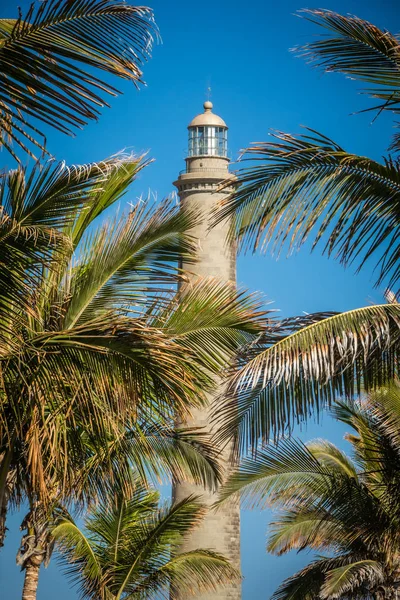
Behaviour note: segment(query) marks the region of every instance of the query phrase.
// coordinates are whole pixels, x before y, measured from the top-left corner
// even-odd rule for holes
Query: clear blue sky
[[[316,7],[298,0],[253,0],[248,6],[236,0],[219,0],[192,3],[187,0],[154,0],[152,4],[164,43],[154,48],[152,61],[144,68],[147,87],[138,92],[131,85],[116,82],[125,94],[112,101],[112,110],[105,110],[98,124],[91,124],[73,140],[51,132],[48,137],[50,150],[69,163],[79,163],[102,159],[126,147],[139,152],[146,150],[157,160],[141,176],[126,199],[131,201],[150,190],[162,198],[173,190],[172,182],[183,167],[188,123],[202,108],[206,88],[211,85],[214,110],[224,118],[229,126],[229,146],[232,157],[251,142],[265,139],[270,128],[299,133],[300,125],[307,125],[333,138],[350,151],[380,159],[389,144],[392,123],[390,117],[382,116],[371,126],[371,114],[351,116],[351,112],[368,106],[367,99],[357,94],[358,85],[336,74],[322,75],[291,54],[289,48],[308,41],[318,33],[316,26],[293,16],[296,10],[306,7]],[[382,300],[382,290],[373,289],[371,281],[372,269],[367,267],[359,276],[343,270],[340,264],[304,250],[289,259],[282,257],[277,261],[269,256],[244,256],[238,260],[238,281],[249,289],[262,291],[285,316],[320,310],[346,310]],[[269,513],[242,512],[242,566],[244,575],[243,600],[267,600],[280,582],[307,562],[309,557],[305,554],[276,558],[265,555],[265,540]],[[400,30],[400,14],[397,0],[330,0],[325,7],[344,13],[353,13],[395,33]],[[18,514],[9,519],[10,530],[0,560],[1,598],[19,599],[23,579],[14,563],[20,536],[18,526],[24,514]],[[41,575],[38,600],[75,600],[76,594],[53,563]],[[322,435],[342,445],[343,430],[326,415],[319,426],[311,422],[301,434],[303,440]],[[16,16],[16,2],[2,0],[1,16]],[[10,163],[4,153],[0,158],[0,167]]]

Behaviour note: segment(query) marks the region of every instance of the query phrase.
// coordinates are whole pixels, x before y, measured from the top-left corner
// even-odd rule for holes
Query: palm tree
[[[264,249],[271,243],[275,249],[300,247],[310,236],[314,236],[314,247],[325,238],[325,251],[339,258],[345,266],[357,262],[359,270],[374,259],[377,272],[376,283],[396,287],[400,278],[400,164],[398,158],[389,155],[383,163],[349,153],[335,142],[310,129],[304,136],[276,133],[272,142],[258,142],[244,152],[244,159],[250,165],[238,171],[239,189],[218,209],[216,221],[232,216],[232,234],[243,248]],[[400,305],[395,302],[396,293],[389,293],[393,299],[390,304],[364,307],[341,314],[314,314],[302,319],[292,319],[277,325],[275,338],[267,335],[254,346],[240,374],[235,374],[231,387],[232,401],[217,408],[223,426],[222,437],[227,438],[239,428],[239,439],[244,448],[249,442],[254,448],[260,439],[267,440],[273,430],[278,434],[343,393],[350,397],[362,387],[372,390],[390,381],[398,372]],[[327,10],[308,10],[305,16],[329,31],[330,35],[300,48],[300,53],[326,71],[337,71],[368,83],[370,96],[381,100],[378,110],[400,111],[400,67],[399,38],[357,17],[345,17]],[[241,393],[238,414],[234,407],[234,396]],[[391,146],[394,151],[400,149],[398,135]]]
[[[20,180],[17,197],[10,205],[32,231],[51,228],[66,240],[61,255],[55,246],[46,267],[37,273],[34,290],[28,300],[29,310],[4,311],[4,340],[0,364],[2,371],[2,402],[0,416],[1,483],[3,526],[7,502],[28,498],[31,507],[29,523],[40,521],[39,533],[29,534],[29,552],[35,547],[35,554],[20,553],[22,566],[28,566],[26,587],[33,592],[41,562],[32,558],[46,554],[41,518],[55,498],[87,505],[106,493],[115,478],[128,478],[131,468],[145,480],[150,474],[189,479],[213,488],[220,477],[216,454],[206,437],[195,431],[174,429],[176,416],[184,416],[192,406],[201,406],[214,383],[213,375],[225,367],[241,345],[253,339],[260,332],[262,316],[251,297],[212,280],[193,282],[187,287],[177,265],[178,257],[194,258],[190,231],[198,217],[182,210],[169,200],[156,204],[140,200],[128,215],[98,227],[92,222],[121,197],[145,163],[136,157],[120,157],[84,168],[49,167],[26,179],[21,168],[17,171]],[[179,295],[169,287],[181,281]],[[8,483],[10,476],[15,483],[11,496]]]
[[[67,507],[75,506],[79,511],[86,510],[100,501],[108,502],[117,485],[124,498],[129,498],[137,487],[139,481],[146,486],[148,480],[161,481],[169,481],[173,478],[193,481],[211,489],[222,479],[217,457],[217,450],[204,434],[195,430],[173,430],[165,426],[150,426],[144,423],[141,427],[137,424],[135,428],[126,429],[110,440],[104,448],[94,450],[88,443],[85,465],[76,464],[70,489],[61,489],[56,477],[51,478],[47,475],[47,484],[50,489],[46,503],[39,501],[40,495],[30,488],[30,482],[24,471],[23,456],[18,466],[21,478],[25,477],[22,490],[15,485],[12,489],[11,499],[18,506],[22,494],[29,502],[30,508],[21,525],[21,529],[26,531],[22,538],[20,548],[17,554],[17,563],[25,573],[22,600],[31,600],[35,598],[42,564],[47,568],[53,551],[54,539],[51,533],[51,527],[55,520],[65,513]]]
[[[171,583],[189,596],[199,590],[211,590],[240,576],[224,557],[208,549],[199,549],[175,555],[173,550],[191,530],[200,522],[204,512],[202,505],[194,498],[190,497],[177,504],[159,507],[159,494],[138,484],[132,496],[128,501],[118,490],[109,501],[101,504],[86,517],[84,524],[86,530],[81,530],[71,518],[61,518],[52,532],[63,561],[66,565],[66,572],[79,587],[80,598],[112,600],[155,598],[168,593],[168,588]]]
[[[32,153],[29,146],[35,146],[42,152],[46,150],[44,134],[37,129],[37,122],[47,125],[69,135],[81,128],[90,120],[97,120],[101,107],[108,105],[104,98],[108,95],[117,96],[118,90],[110,84],[108,77],[99,77],[98,73],[110,74],[133,82],[137,87],[143,83],[141,67],[150,56],[154,36],[159,35],[150,8],[133,6],[117,0],[83,0],[77,3],[66,0],[46,0],[37,4],[33,3],[25,16],[20,13],[18,19],[0,19],[0,144],[18,160],[10,142],[16,143],[24,152]]]
[[[185,279],[176,266],[177,259],[193,257],[194,246],[188,233],[198,217],[181,212],[168,200],[155,207],[149,202],[139,203],[126,219],[116,219],[100,228],[92,227],[93,221],[125,192],[128,185],[146,163],[142,158],[118,157],[100,163],[71,168],[51,162],[37,166],[30,172],[21,167],[1,176],[0,253],[0,399],[0,546],[3,542],[8,503],[28,498],[31,510],[22,524],[27,528],[18,558],[26,573],[24,593],[35,596],[40,565],[49,554],[48,526],[55,496],[83,506],[105,495],[115,480],[133,470],[145,479],[150,473],[185,478],[213,487],[220,476],[211,444],[196,431],[174,430],[174,419],[205,401],[205,392],[213,387],[213,374],[228,365],[239,345],[253,338],[260,328],[251,298],[211,281],[181,288],[179,298],[167,288]],[[116,95],[117,91],[109,82],[108,73],[141,84],[141,66],[149,56],[156,29],[150,9],[109,0],[47,1],[31,8],[24,18],[0,20],[0,142],[18,162],[12,143],[33,156],[32,147],[46,153],[45,139],[36,126],[38,121],[68,134],[96,118],[107,94]],[[92,74],[97,70],[107,73],[107,82]]]
[[[238,472],[230,477],[222,493],[223,498],[240,493],[252,505],[280,507],[279,519],[272,523],[268,544],[268,551],[281,555],[293,549],[314,549],[328,554],[316,558],[311,564],[283,582],[271,598],[275,600],[308,600],[312,598],[335,600],[340,598],[382,600],[387,598],[396,599],[400,593],[400,385],[396,383],[373,393],[356,403],[338,402],[333,409],[333,415],[355,431],[345,437],[352,444],[353,460],[327,440],[315,440],[304,445],[300,442],[288,439],[276,446],[264,449],[253,459],[245,460]]]
[[[36,595],[41,565],[48,566],[53,551],[54,539],[51,534],[51,524],[66,508],[72,506],[82,511],[102,500],[107,501],[117,484],[125,497],[129,497],[134,487],[132,479],[136,482],[141,481],[145,484],[148,480],[161,481],[169,481],[173,478],[192,481],[211,489],[221,482],[221,475],[216,448],[203,433],[195,430],[174,430],[170,427],[144,424],[140,427],[137,423],[136,428],[126,429],[109,441],[102,449],[89,445],[86,449],[86,464],[82,467],[83,457],[75,466],[73,473],[73,481],[67,482],[72,488],[61,488],[59,482],[60,476],[47,476],[48,494],[45,503],[40,500],[40,494],[30,487],[29,473],[25,473],[23,455],[18,465],[19,477],[24,480],[12,487],[8,499],[18,506],[23,498],[29,502],[30,510],[21,523],[21,530],[25,530],[17,556],[17,563],[25,573],[22,598],[28,600],[36,599]],[[71,464],[68,470],[72,471]]]

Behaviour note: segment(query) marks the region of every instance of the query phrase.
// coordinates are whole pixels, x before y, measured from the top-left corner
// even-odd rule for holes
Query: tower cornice
[[[183,194],[209,191],[212,192],[220,188],[221,184],[229,181],[229,184],[223,187],[220,191],[223,193],[233,193],[237,179],[235,175],[223,169],[219,170],[215,169],[200,168],[189,172],[183,172],[173,184],[177,189],[180,196]]]

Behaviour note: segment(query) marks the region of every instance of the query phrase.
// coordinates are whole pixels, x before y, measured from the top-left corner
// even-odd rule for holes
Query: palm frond
[[[362,268],[368,259],[374,260],[377,273],[376,285],[387,279],[389,287],[396,285],[400,277],[400,260],[398,207],[400,202],[400,172],[397,162],[389,159],[382,164],[365,157],[350,154],[331,140],[312,130],[306,135],[297,136],[281,133],[273,135],[277,141],[256,143],[245,151],[245,158],[251,165],[238,171],[238,190],[224,201],[215,216],[217,222],[233,215],[231,237],[239,238],[242,248],[264,249],[274,240],[273,248],[278,251],[288,242],[290,251],[300,247],[314,231],[313,249],[321,240],[326,239],[324,251],[339,258],[345,266],[358,262],[358,270]]]
[[[304,14],[306,19],[329,31],[329,37],[295,48],[297,52],[312,64],[328,72],[335,71],[343,73],[352,79],[356,79],[371,85],[366,91],[370,96],[385,99],[384,104],[378,109],[386,109],[396,112],[400,112],[400,38],[386,30],[382,30],[367,21],[355,16],[341,15],[330,10],[310,9],[299,11]]]
[[[299,510],[287,511],[278,520],[271,523],[270,528],[270,533],[268,538],[267,551],[277,555],[282,555],[294,549],[301,550],[308,548],[319,549],[336,547],[334,545],[339,545],[336,541],[336,537],[339,527],[336,527],[329,517],[329,513],[317,507],[314,509],[305,507],[300,512]]]
[[[1,20],[0,25],[0,80],[1,84],[0,103],[1,144],[16,157],[8,140],[13,141],[29,153],[28,144],[32,143],[43,150],[43,137],[40,143],[40,133],[35,126],[36,119],[65,133],[72,134],[74,128],[81,128],[90,120],[97,119],[101,108],[106,104],[105,95],[117,95],[117,90],[109,83],[106,77],[98,78],[92,74],[96,70],[132,81],[138,86],[142,81],[141,65],[149,58],[154,35],[158,34],[150,8],[132,6],[116,0],[83,0],[79,2],[70,2],[66,0],[46,1],[37,6],[33,4],[24,17],[20,15],[11,26],[11,20]]]
[[[129,598],[133,600],[143,600],[147,598],[158,598],[168,592],[169,585],[191,595],[197,591],[216,590],[219,586],[239,579],[240,575],[222,555],[207,549],[199,549],[174,555],[174,549],[201,519],[205,509],[192,496],[173,506],[157,507],[158,493],[137,485],[129,499],[125,498],[117,487],[108,500],[100,504],[85,520],[87,534],[81,533],[70,519],[62,519],[53,532],[67,572],[80,587],[81,595],[86,598]]]
[[[265,327],[266,312],[262,310],[259,297],[213,278],[205,278],[197,277],[190,282],[181,285],[178,293],[167,302],[154,304],[148,312],[152,326],[162,328],[166,335],[186,348],[199,364],[213,373],[218,373],[223,369],[227,369],[239,350],[250,342],[255,340]]]
[[[356,467],[352,460],[342,451],[332,443],[327,440],[318,439],[307,443],[307,448],[316,459],[323,465],[339,475],[342,475],[350,477],[357,477],[357,472]]]
[[[113,472],[113,454],[103,454],[112,439],[119,439],[124,428],[135,422],[158,425],[169,424],[171,429],[175,415],[186,416],[191,408],[205,402],[204,393],[212,383],[211,378],[187,356],[187,350],[163,336],[162,331],[149,328],[145,322],[106,319],[85,328],[54,332],[42,332],[30,339],[30,351],[25,355],[8,356],[1,382],[6,393],[2,397],[0,447],[8,447],[12,442],[22,448],[30,478],[30,489],[45,501],[49,491],[46,479],[49,472],[62,474],[59,484],[60,493],[75,481],[77,469],[82,468],[82,460],[86,460],[86,445],[91,442],[94,454],[98,452],[104,456],[103,471]],[[151,442],[142,439],[142,450],[147,446],[147,455],[135,464],[138,469],[144,464],[156,463],[158,450],[163,450],[164,456],[159,457],[160,468],[173,467],[178,475],[189,465],[195,477],[200,477],[199,470],[205,468],[204,479],[211,481],[218,474],[210,463],[213,457],[197,457],[189,447],[184,448],[170,439],[171,450],[176,449],[169,461],[165,458],[166,444],[153,438]]]
[[[206,392],[215,386],[214,374],[227,366],[238,348],[261,329],[263,316],[259,314],[252,298],[231,288],[227,289],[213,281],[197,285],[169,303],[164,301],[147,315],[135,318],[124,317],[119,313],[103,313],[100,317],[73,328],[61,329],[62,320],[50,328],[31,333],[25,360],[21,362],[21,355],[7,354],[8,367],[5,382],[8,390],[14,390],[16,380],[27,383],[20,391],[20,402],[12,402],[14,391],[0,416],[4,431],[3,444],[13,435],[13,425],[22,431],[29,422],[35,434],[26,439],[22,433],[21,441],[32,458],[26,464],[43,499],[46,495],[45,466],[63,474],[60,489],[74,488],[68,497],[82,499],[95,490],[99,490],[102,473],[112,482],[117,476],[129,480],[129,471],[133,468],[143,479],[169,476],[182,480],[189,478],[211,488],[215,487],[220,475],[212,442],[198,432],[173,432],[174,418],[187,418],[193,408],[201,406],[206,402]],[[32,355],[37,361],[37,370],[32,374]],[[89,445],[92,450],[88,457],[86,449]],[[195,317],[200,306],[201,316]]]
[[[96,200],[100,204],[109,202],[103,197],[114,198],[113,185],[118,187],[117,180],[128,184],[138,170],[146,164],[132,158],[121,162],[121,157],[115,156],[98,163],[66,167],[64,162],[47,161],[44,165],[36,163],[30,171],[20,166],[4,175],[0,178],[0,199],[1,207],[0,230],[0,258],[2,266],[0,277],[0,290],[4,308],[1,315],[0,321],[5,327],[12,312],[17,319],[18,312],[33,314],[32,305],[37,305],[36,319],[39,319],[41,301],[38,296],[48,293],[49,281],[43,286],[38,285],[43,279],[43,269],[62,271],[62,266],[73,251],[73,245],[65,229],[74,225],[79,211],[86,216],[86,224],[90,223],[88,213],[93,214],[93,209],[88,210]],[[121,172],[125,167],[130,174],[127,178]],[[99,205],[93,215],[100,213]],[[31,302],[34,295],[36,302]]]
[[[369,486],[381,504],[382,511],[386,511],[394,517],[400,515],[399,510],[394,499],[400,487],[400,479],[398,475],[400,467],[399,439],[399,401],[400,395],[398,382],[394,380],[391,384],[373,391],[357,402],[342,401],[335,403],[332,412],[334,417],[352,427],[354,433],[347,434],[346,439],[351,442],[360,472],[365,471]]]
[[[86,203],[85,210],[80,212],[79,216],[74,224],[71,234],[74,248],[76,248],[81,240],[85,232],[94,220],[98,217],[108,208],[123,197],[127,193],[127,189],[136,178],[142,169],[143,169],[153,162],[151,159],[146,159],[146,155],[137,156],[133,154],[118,154],[102,163],[98,163],[99,167],[103,172],[103,181],[92,192],[90,203]]]
[[[131,499],[125,499],[118,490],[116,496],[105,504],[100,505],[86,520],[89,543],[101,569],[101,581],[97,572],[82,568],[82,555],[80,538],[63,535],[62,524],[55,531],[60,548],[69,564],[70,574],[81,579],[81,589],[87,598],[93,593],[119,598],[141,599],[165,591],[167,584],[172,581],[189,590],[200,589],[214,589],[220,584],[240,575],[229,564],[225,558],[211,551],[201,549],[171,557],[171,549],[181,542],[182,538],[201,520],[204,509],[195,498],[190,497],[172,506],[167,505],[157,510],[157,494],[151,491],[146,491],[140,484]],[[74,553],[73,546],[75,538],[78,546]]]
[[[371,409],[374,418],[379,427],[383,429],[385,435],[389,437],[395,447],[400,447],[400,389],[399,382],[397,380],[390,385],[378,389],[368,395],[368,405]]]
[[[73,520],[67,519],[63,519],[52,529],[52,533],[57,545],[57,549],[65,559],[68,564],[65,568],[65,573],[71,578],[74,583],[81,583],[79,592],[86,598],[92,598],[101,584],[102,572],[101,565],[92,546],[91,540],[85,536],[84,532],[80,530]]]
[[[372,579],[374,584],[383,580],[382,566],[377,561],[371,560],[361,560],[331,570],[326,573],[325,580],[321,588],[320,595],[323,600],[336,600],[342,598],[349,592],[353,591],[354,588],[359,587],[367,579],[370,584]]]
[[[264,508],[271,505],[274,500],[285,504],[305,490],[310,496],[330,484],[331,472],[318,461],[304,444],[293,439],[282,440],[277,446],[270,446],[257,452],[253,458],[244,458],[241,462],[238,470],[230,475],[221,489],[219,503],[230,497],[239,495],[246,506]]]
[[[192,409],[206,403],[206,392],[215,386],[214,374],[227,365],[238,347],[260,330],[262,320],[251,298],[231,288],[226,292],[221,285],[212,282],[200,291],[200,284],[184,295],[182,290],[182,303],[162,301],[160,307],[138,318],[124,317],[119,313],[108,312],[77,327],[62,329],[64,314],[60,309],[61,318],[43,329],[38,327],[26,336],[24,354],[8,352],[4,359],[8,365],[3,380],[8,396],[0,416],[3,434],[0,442],[6,446],[14,437],[15,427],[22,434],[18,439],[27,453],[24,464],[31,477],[30,485],[44,502],[48,494],[46,479],[48,472],[61,473],[60,490],[72,488],[70,499],[85,498],[84,484],[90,480],[97,491],[102,472],[111,478],[126,475],[132,467],[144,478],[166,475],[181,479],[191,478],[213,488],[220,476],[211,442],[188,432],[172,433],[174,419],[187,417]],[[202,306],[202,315],[196,319],[192,303],[197,307]],[[18,401],[14,401],[16,381],[20,382]],[[93,459],[97,455],[104,458],[101,465]],[[213,344],[216,349],[209,358],[209,349]],[[193,318],[187,319],[181,305]],[[205,292],[209,293],[209,303],[205,301]],[[93,455],[86,454],[89,445]],[[76,473],[81,473],[81,479],[76,480]],[[133,433],[127,436],[126,427]],[[182,312],[175,317],[174,310]]]
[[[20,166],[16,169],[10,171],[3,176],[1,182],[1,203],[6,213],[17,222],[19,227],[38,227],[62,230],[75,222],[77,213],[81,209],[86,208],[81,214],[86,215],[87,210],[92,203],[100,195],[121,170],[121,158],[117,155],[98,162],[81,165],[68,166],[63,162],[48,160],[44,164],[37,162],[29,172],[26,168]],[[134,161],[135,167],[138,161]]]
[[[249,446],[256,448],[260,439],[267,443],[272,433],[278,434],[291,428],[296,421],[304,420],[330,404],[336,398],[344,395],[351,398],[362,390],[372,390],[392,380],[398,373],[398,346],[400,330],[400,311],[397,305],[390,304],[366,307],[330,316],[318,321],[318,315],[308,315],[299,323],[293,322],[293,333],[278,339],[275,333],[271,340],[266,332],[265,339],[254,345],[246,355],[241,368],[232,378],[226,399],[222,398],[216,408],[216,416],[221,424],[220,439],[224,440],[236,436],[240,448],[245,449]]]
[[[389,147],[389,151],[394,153],[398,155],[400,152],[400,134],[398,131],[393,135],[391,144]],[[398,128],[399,124],[397,124]]]
[[[178,429],[168,425],[152,424],[147,421],[142,426],[137,422],[123,427],[119,435],[115,435],[104,448],[92,450],[74,486],[74,492],[85,497],[87,491],[99,490],[97,494],[100,497],[107,496],[117,480],[126,486],[129,486],[132,478],[136,481],[155,481],[188,480],[200,484],[207,489],[214,489],[221,478],[220,469],[217,460],[217,450],[205,433],[194,429]],[[110,465],[112,469],[112,477],[108,476]]]
[[[24,226],[4,212],[4,207],[0,207],[0,340],[0,354],[3,358],[11,349],[17,350],[20,346],[21,323],[26,324],[27,319],[39,320],[39,310],[32,302],[32,296],[33,290],[37,290],[41,277],[44,264],[51,261],[53,257],[57,257],[59,261],[63,261],[70,248],[68,239],[56,231],[47,228]]]
[[[267,447],[254,453],[254,459],[245,459],[238,472],[228,479],[227,490],[222,490],[223,498],[243,490],[244,499],[251,498],[254,505],[263,507],[269,504],[280,509],[280,515],[272,524],[267,550],[279,555],[295,549],[321,549],[329,552],[332,558],[321,557],[282,583],[272,598],[276,600],[312,600],[316,598],[331,600],[342,598],[357,600],[371,599],[392,592],[397,586],[400,511],[399,502],[400,479],[398,424],[399,408],[399,384],[395,382],[389,386],[365,395],[356,403],[340,401],[335,405],[334,416],[351,427],[356,434],[346,434],[346,439],[351,442],[357,461],[354,465],[344,453],[327,441],[315,440],[306,445],[288,440],[277,446]]]
[[[187,573],[186,584],[189,589],[196,585],[198,589],[215,589],[217,584],[227,580],[227,576],[238,575],[225,558],[212,552],[200,550],[170,558],[171,549],[178,545],[182,540],[201,520],[204,514],[204,507],[192,496],[172,506],[166,506],[151,518],[147,524],[142,523],[142,533],[137,538],[133,537],[132,541],[125,550],[125,568],[114,573],[112,577],[113,587],[119,594],[123,593],[135,597],[136,592],[141,592],[161,574],[167,575],[182,584],[182,576],[186,566]],[[144,572],[143,567],[145,563],[150,572],[147,577],[143,577]],[[158,556],[158,560],[152,564],[149,560],[151,555]],[[161,581],[165,583],[164,576]]]
[[[2,307],[0,319],[2,329],[6,330],[12,314],[15,321],[26,324],[26,315],[30,315],[33,319],[39,319],[40,294],[44,293],[39,284],[43,276],[43,270],[56,263],[63,264],[72,249],[72,244],[63,231],[66,225],[75,220],[77,210],[81,209],[90,199],[93,189],[101,185],[107,173],[114,170],[115,159],[109,159],[100,164],[94,163],[88,165],[67,167],[64,163],[49,161],[43,165],[36,163],[31,171],[21,167],[4,174],[0,179],[0,258],[2,266],[0,277],[0,294],[2,298]],[[8,336],[11,342],[13,336]]]
[[[271,600],[313,600],[318,597],[319,592],[325,576],[324,572],[326,567],[323,560],[319,560],[312,563],[289,578],[285,579],[281,585],[277,589],[271,597]]]
[[[127,217],[106,225],[92,236],[87,239],[80,263],[74,273],[70,284],[73,294],[66,316],[66,327],[73,326],[113,308],[120,307],[130,310],[142,306],[149,293],[160,291],[165,284],[176,283],[179,279],[179,272],[176,264],[179,258],[183,256],[189,261],[193,260],[194,244],[189,232],[196,222],[197,216],[194,212],[183,211],[169,198],[156,206],[150,201],[138,202]]]
[[[209,591],[215,592],[220,590],[221,586],[231,585],[241,580],[240,572],[232,566],[224,556],[210,550],[204,550],[200,549],[175,555],[163,569],[172,584],[170,599],[181,598],[183,593],[192,596]]]
[[[93,386],[98,376],[99,392],[106,389],[106,375],[120,393],[125,393],[127,400],[131,396],[130,408],[140,399],[145,407],[145,400],[159,398],[159,402],[166,401],[166,408],[177,411],[187,404],[189,398],[196,404],[201,402],[201,388],[209,379],[200,366],[196,366],[184,347],[165,336],[160,329],[149,326],[145,319],[122,318],[108,314],[78,327],[61,331],[40,333],[32,340],[32,344],[46,351],[47,366],[60,364],[61,373],[65,366],[65,375],[72,375],[74,368],[82,369],[84,374],[93,380]],[[57,352],[65,353],[63,357],[53,355]],[[171,404],[173,398],[176,403]]]
[[[400,517],[400,508],[397,503],[397,497],[400,491],[400,479],[399,475],[400,463],[399,445],[400,441],[399,431],[400,417],[400,387],[396,380],[390,385],[369,393],[364,405],[360,411],[362,416],[354,419],[353,426],[358,435],[351,438],[355,453],[359,458],[361,468],[368,472],[368,477],[370,488],[381,503],[382,509],[396,519]]]

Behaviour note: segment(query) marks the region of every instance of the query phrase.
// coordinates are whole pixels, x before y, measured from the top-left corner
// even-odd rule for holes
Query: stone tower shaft
[[[201,214],[201,222],[190,232],[198,241],[197,263],[183,266],[194,277],[214,277],[222,281],[236,283],[236,255],[235,248],[227,243],[229,224],[226,220],[210,229],[210,218],[213,210],[221,200],[233,191],[236,177],[228,172],[229,160],[227,156],[227,127],[224,121],[212,112],[212,102],[204,102],[205,111],[193,119],[189,126],[189,146],[186,161],[186,169],[174,183],[178,190],[181,206],[194,209]],[[210,509],[201,526],[197,528],[183,546],[182,551],[192,550],[198,548],[208,548],[221,553],[231,560],[235,567],[240,568],[240,513],[237,501],[225,504],[216,511]],[[186,482],[177,482],[173,488],[174,500],[179,501],[192,494],[201,495],[204,503],[210,507],[216,502],[217,494]],[[241,585],[235,582],[231,585],[222,587],[216,592],[203,593],[196,596],[196,600],[239,600],[241,596]],[[200,427],[211,433],[213,429],[208,408],[200,410],[196,409],[187,425],[193,427]],[[231,447],[229,443],[220,453],[220,463],[226,476],[232,467],[230,463]],[[232,185],[218,191],[220,182],[228,179],[232,179]],[[222,384],[217,381],[216,396],[223,392]],[[214,397],[209,397],[210,405]],[[184,596],[179,600],[188,600]]]

